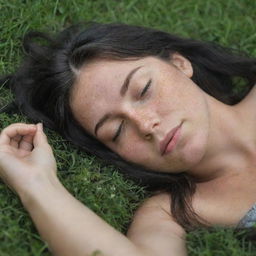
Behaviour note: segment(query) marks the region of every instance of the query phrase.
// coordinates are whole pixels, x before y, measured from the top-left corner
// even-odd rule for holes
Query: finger
[[[11,139],[10,140],[10,145],[13,147],[18,148],[19,147],[19,143],[22,137],[21,135],[17,135],[15,136]]]
[[[48,145],[49,146],[48,142],[47,137],[44,132],[43,130],[43,126],[42,123],[40,123],[36,125],[37,128],[36,133],[34,137],[33,142],[35,147],[44,145]]]
[[[30,135],[27,135],[23,136],[23,137],[19,143],[19,149],[27,151],[31,151],[33,148],[33,141],[34,135],[28,134]]]
[[[33,125],[23,124],[13,124],[3,129],[0,135],[0,144],[10,144],[11,139],[12,139],[17,135],[23,136],[26,135],[35,133],[36,129],[36,126],[32,124]]]

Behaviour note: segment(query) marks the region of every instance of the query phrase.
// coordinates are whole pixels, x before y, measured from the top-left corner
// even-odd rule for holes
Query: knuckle
[[[24,123],[12,123],[14,124],[10,124],[10,125],[6,127],[8,128],[9,127],[10,128],[24,125]]]
[[[9,126],[8,126],[4,128],[3,128],[0,134],[1,134],[1,135],[5,133],[9,130]]]
[[[2,132],[4,132],[8,130],[18,126],[19,125],[21,125],[21,123],[15,123],[11,124],[2,129]]]
[[[4,132],[10,129],[20,128],[23,127],[27,127],[34,126],[34,124],[19,123],[13,123],[9,125],[2,129],[2,132]]]

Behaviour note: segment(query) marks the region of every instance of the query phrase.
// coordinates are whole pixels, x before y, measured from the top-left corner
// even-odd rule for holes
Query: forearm
[[[43,185],[37,186],[37,190],[32,193],[27,192],[22,194],[21,199],[25,207],[30,214],[42,238],[48,243],[50,248],[54,255],[68,256],[73,255],[80,256],[78,255],[88,256],[97,250],[101,251],[103,256],[125,256],[127,255],[140,256],[144,255],[128,238],[116,230],[104,221],[92,211],[77,200],[68,192],[60,182],[56,179],[53,184]]]

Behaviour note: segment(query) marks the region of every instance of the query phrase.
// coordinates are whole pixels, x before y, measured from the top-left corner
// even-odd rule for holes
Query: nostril
[[[158,124],[156,121],[153,125],[153,128],[155,128]]]
[[[150,134],[146,134],[145,136],[146,140],[151,140],[152,139],[152,135]]]

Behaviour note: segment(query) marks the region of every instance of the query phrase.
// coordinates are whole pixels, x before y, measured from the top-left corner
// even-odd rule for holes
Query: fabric
[[[256,204],[254,204],[254,205],[240,221],[237,226],[237,228],[248,228],[253,226],[256,225]]]

